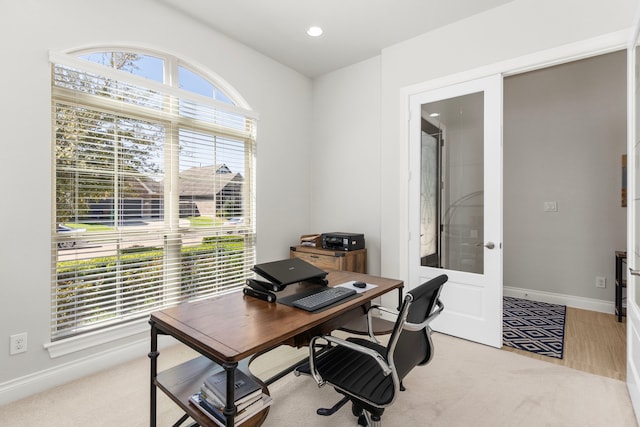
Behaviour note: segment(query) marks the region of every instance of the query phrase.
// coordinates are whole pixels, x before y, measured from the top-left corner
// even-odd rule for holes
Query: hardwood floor
[[[530,357],[569,367],[575,369],[620,380],[626,382],[626,318],[620,323],[614,315],[567,307],[565,329],[565,338],[564,359],[559,359],[539,355],[529,352],[503,346],[504,350],[513,352]]]

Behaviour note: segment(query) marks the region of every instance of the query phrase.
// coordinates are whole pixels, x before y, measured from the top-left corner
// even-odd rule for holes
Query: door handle
[[[631,268],[629,268],[629,270],[630,274],[636,276],[640,276],[640,270],[635,270]]]
[[[483,246],[488,249],[493,249],[495,248],[495,244],[492,242],[488,242],[485,244],[479,243],[475,245],[479,247],[482,246]]]

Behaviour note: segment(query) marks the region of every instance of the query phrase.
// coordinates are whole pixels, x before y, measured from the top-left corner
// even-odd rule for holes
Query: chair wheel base
[[[324,416],[329,416],[333,414],[339,410],[340,409],[349,401],[349,398],[345,396],[331,408],[321,408],[317,409],[316,413],[319,415]]]

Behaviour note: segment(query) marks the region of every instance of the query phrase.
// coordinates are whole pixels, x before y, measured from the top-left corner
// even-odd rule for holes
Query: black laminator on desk
[[[254,279],[246,279],[247,286],[243,290],[244,294],[270,302],[276,302],[276,296],[273,292],[278,292],[284,289],[287,285],[299,282],[308,281],[325,285],[329,284],[325,277],[328,273],[309,263],[299,258],[291,258],[283,260],[259,264],[255,265],[251,270],[270,281],[265,281]]]
[[[311,281],[323,284],[327,284],[325,278],[328,273],[313,265],[299,258],[289,258],[283,260],[259,264],[255,265],[251,270],[270,281],[274,291],[280,291],[287,285],[294,283],[305,281]]]

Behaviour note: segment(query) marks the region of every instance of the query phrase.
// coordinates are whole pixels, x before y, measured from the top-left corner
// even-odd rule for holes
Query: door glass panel
[[[421,149],[421,170],[425,172],[421,174],[420,208],[422,217],[420,236],[420,266],[439,267],[440,263],[439,251],[440,223],[439,211],[440,207],[440,188],[438,184],[440,160],[440,148],[441,133],[438,128],[425,121],[422,126]]]
[[[422,118],[436,128],[428,131],[424,123],[421,152],[421,249],[420,253],[422,265],[480,274],[484,273],[484,140],[484,92],[479,92],[422,105]]]

